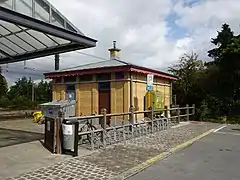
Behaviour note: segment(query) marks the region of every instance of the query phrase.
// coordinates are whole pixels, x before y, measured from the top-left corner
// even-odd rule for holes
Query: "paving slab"
[[[191,139],[211,129],[215,128],[219,126],[218,124],[191,124],[183,126],[166,130],[152,134],[135,139],[129,140],[124,144],[122,143],[111,146],[103,150],[96,151],[86,156],[72,158],[62,162],[60,162],[51,166],[41,168],[36,171],[30,172],[17,177],[11,178],[10,179],[22,180],[39,179],[47,179],[51,180],[56,179],[74,179],[78,180],[85,179],[119,179],[124,178],[120,175],[127,170],[132,168],[141,163],[167,150]]]

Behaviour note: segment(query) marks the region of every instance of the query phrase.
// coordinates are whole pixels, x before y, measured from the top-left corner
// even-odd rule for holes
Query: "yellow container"
[[[42,116],[42,112],[40,111],[35,112],[33,113],[34,121],[34,122],[38,122]]]

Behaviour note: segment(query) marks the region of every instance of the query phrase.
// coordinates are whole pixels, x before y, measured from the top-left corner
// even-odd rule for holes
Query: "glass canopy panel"
[[[1,39],[0,37],[0,42],[6,46],[7,46],[11,49],[15,51],[19,54],[23,54],[26,53],[26,50],[22,48],[22,47],[17,45],[13,43],[9,40],[4,37],[2,37]]]
[[[20,32],[22,33],[18,33],[18,36],[22,39],[26,40],[28,42],[34,47],[37,49],[42,49],[47,47],[45,46],[33,37],[25,32]]]
[[[5,29],[5,28],[0,25],[0,36],[4,36],[10,33],[11,32]]]
[[[9,47],[6,46],[0,42],[0,50],[1,50],[8,54],[12,56],[17,55],[17,53],[9,48]]]
[[[25,15],[32,16],[32,0],[16,0],[16,4],[15,5],[16,11]]]
[[[61,44],[59,45],[68,44],[72,42],[61,38],[59,38],[55,36],[49,35],[49,37],[50,37],[59,44]]]
[[[19,45],[28,51],[30,51],[30,52],[35,50],[37,50],[28,43],[22,39],[21,39],[16,35],[12,35],[8,36],[8,39],[15,43],[15,44]]]
[[[0,25],[5,28],[9,31],[13,33],[21,31],[21,29],[17,26],[11,23],[9,23],[5,21],[0,20]]]
[[[27,30],[29,31],[25,31],[27,32],[37,39],[38,40],[42,42],[42,43],[48,47],[54,46],[58,45],[58,44],[54,42],[54,41],[49,38],[44,34],[40,32],[32,30]]]

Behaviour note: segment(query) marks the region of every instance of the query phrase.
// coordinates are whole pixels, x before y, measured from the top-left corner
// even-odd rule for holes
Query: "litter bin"
[[[78,132],[79,122],[77,121],[72,121],[64,119],[62,123],[62,132],[63,136],[62,145],[62,150],[64,154],[70,154],[77,155],[78,147],[77,149],[78,143]]]
[[[61,114],[64,116],[61,118],[65,118],[74,117],[75,115],[75,111],[76,101],[74,100],[57,100],[55,101],[54,101],[46,103],[40,105],[42,112],[42,114],[46,117],[56,118],[60,116],[58,115]]]

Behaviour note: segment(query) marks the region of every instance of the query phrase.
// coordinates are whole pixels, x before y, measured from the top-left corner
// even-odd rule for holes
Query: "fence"
[[[102,109],[102,113],[98,115],[88,116],[84,116],[67,118],[67,120],[71,120],[75,121],[77,120],[80,124],[78,132],[75,137],[77,137],[78,145],[75,145],[76,148],[80,145],[93,150],[101,148],[106,148],[107,146],[121,142],[126,144],[128,140],[150,134],[167,129],[173,125],[178,123],[181,121],[189,121],[191,116],[195,114],[195,106],[189,107],[191,106],[186,105],[186,107],[180,107],[178,106],[174,107],[162,109],[164,115],[162,116],[158,114],[159,110],[157,111],[153,110],[153,109],[145,111],[134,111],[134,108],[130,108],[130,112],[122,113],[106,114],[106,109]],[[129,116],[129,121],[121,120],[120,126],[116,123],[112,126],[107,126],[107,119],[110,119],[114,117],[118,117],[120,116]],[[144,118],[140,120],[136,118],[138,114],[144,114]],[[99,126],[94,126],[92,121],[98,122]],[[75,154],[76,156],[79,149],[74,149]],[[86,127],[85,129],[82,127]]]

